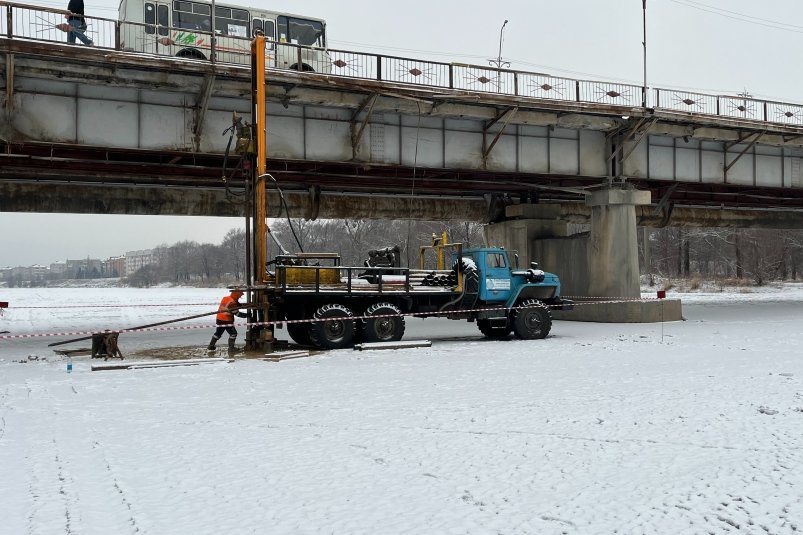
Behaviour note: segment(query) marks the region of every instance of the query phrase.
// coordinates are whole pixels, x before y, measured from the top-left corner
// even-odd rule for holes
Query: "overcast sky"
[[[417,58],[483,64],[499,53],[499,31],[505,19],[510,20],[505,29],[502,54],[512,68],[582,78],[642,83],[642,0],[417,0],[368,2],[353,0],[253,0],[254,5],[327,19],[329,47],[379,52]],[[755,97],[803,103],[798,53],[803,47],[803,3],[799,0],[647,0],[647,85],[733,95],[746,90]],[[241,226],[241,220],[185,217],[99,216],[0,213],[0,265],[46,264],[67,258],[106,257],[183,240],[218,243],[232,227]],[[116,0],[85,0],[87,15],[116,19]],[[29,3],[66,8],[67,2],[46,1]],[[244,5],[248,0],[236,0],[235,4]]]

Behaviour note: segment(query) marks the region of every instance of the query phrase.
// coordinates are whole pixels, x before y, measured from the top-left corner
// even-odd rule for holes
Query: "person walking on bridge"
[[[84,0],[69,0],[67,9],[70,13],[66,16],[69,27],[67,39],[68,43],[74,44],[77,37],[84,45],[93,46],[93,41],[85,35],[87,27],[84,10]]]
[[[212,351],[216,349],[216,343],[221,338],[224,331],[229,333],[228,348],[231,350],[235,349],[235,341],[238,333],[234,326],[234,317],[246,318],[247,314],[239,311],[241,305],[239,301],[243,294],[241,290],[232,290],[230,294],[226,296],[221,300],[216,318],[217,327],[208,347],[208,350]]]

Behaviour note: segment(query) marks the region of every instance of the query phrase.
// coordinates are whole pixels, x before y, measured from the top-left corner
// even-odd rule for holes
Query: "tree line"
[[[639,235],[641,273],[653,284],[656,280],[701,278],[707,280],[738,281],[742,284],[762,285],[770,281],[803,279],[803,230],[719,229],[662,228],[642,230]],[[446,230],[451,242],[462,242],[466,248],[483,244],[482,225],[478,223],[385,221],[373,220],[275,220],[271,225],[270,258],[282,253],[313,252],[339,253],[343,265],[362,266],[370,249],[399,246],[402,266],[417,266],[419,246],[431,244],[433,235],[439,236]],[[157,263],[146,266],[126,278],[126,282],[133,286],[149,286],[161,283],[186,284],[230,284],[243,283],[245,279],[245,233],[243,229],[231,229],[219,245],[184,241],[155,248]]]

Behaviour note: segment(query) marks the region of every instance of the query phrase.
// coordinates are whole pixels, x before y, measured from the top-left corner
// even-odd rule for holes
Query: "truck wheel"
[[[364,320],[363,334],[366,342],[387,342],[398,341],[403,337],[405,330],[405,320],[400,309],[391,303],[384,302],[371,305],[365,312],[365,316],[387,316],[374,318],[369,317]]]
[[[502,339],[507,337],[512,332],[513,328],[508,325],[501,326],[499,325],[492,325],[489,319],[478,319],[477,324],[478,328],[485,337],[493,339]]]
[[[549,308],[539,301],[534,299],[524,301],[517,306],[522,307],[515,310],[515,316],[513,320],[513,329],[516,336],[521,339],[543,339],[549,334],[552,322],[551,314]]]
[[[288,334],[297,344],[305,346],[309,346],[313,345],[310,339],[310,323],[287,323],[287,330]]]
[[[316,346],[323,349],[338,349],[350,346],[353,340],[355,329],[355,322],[352,318],[354,313],[348,308],[339,304],[328,304],[319,308],[314,315],[314,319],[323,321],[311,322],[309,330],[310,341]]]

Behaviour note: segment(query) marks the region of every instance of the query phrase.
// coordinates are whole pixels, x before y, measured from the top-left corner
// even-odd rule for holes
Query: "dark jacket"
[[[71,12],[73,15],[68,16],[68,20],[82,20],[84,15],[84,0],[69,0],[67,10]],[[79,14],[81,16],[75,16]]]

